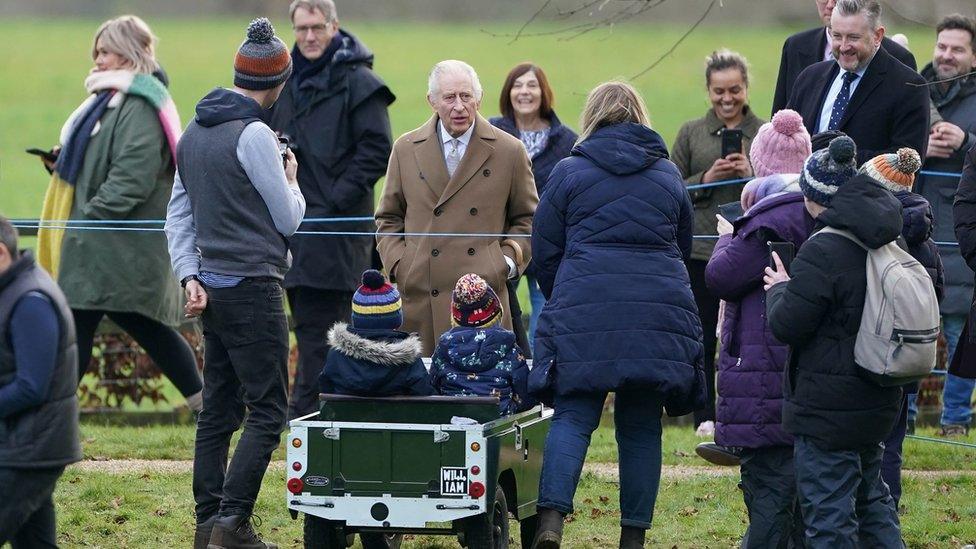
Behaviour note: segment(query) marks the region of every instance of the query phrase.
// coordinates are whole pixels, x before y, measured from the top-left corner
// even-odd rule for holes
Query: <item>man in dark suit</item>
[[[832,47],[829,29],[831,14],[836,3],[836,0],[815,0],[821,18],[824,26],[803,31],[790,36],[784,42],[772,109],[772,114],[785,108],[799,74],[807,67],[819,62],[833,59]],[[916,60],[911,52],[884,36],[880,47],[899,61],[913,70],[917,69]]]
[[[798,77],[786,107],[801,113],[806,127],[811,134],[828,130],[839,130],[850,136],[857,144],[859,164],[879,154],[896,151],[899,147],[911,147],[924,156],[928,138],[930,103],[925,80],[917,73],[898,61],[880,46],[885,30],[880,23],[881,5],[874,0],[838,0],[831,19],[832,54],[835,59],[814,64],[803,71]]]

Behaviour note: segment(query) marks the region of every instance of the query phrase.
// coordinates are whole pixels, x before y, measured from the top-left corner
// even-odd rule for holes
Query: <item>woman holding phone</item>
[[[764,121],[754,114],[748,104],[748,68],[746,59],[738,53],[723,49],[714,52],[706,58],[705,72],[706,88],[711,106],[703,117],[686,123],[681,127],[675,141],[671,157],[688,186],[750,177],[754,174],[748,157],[752,141]],[[687,264],[693,290],[700,313],[704,332],[706,377],[708,381],[708,403],[704,409],[695,412],[695,424],[701,437],[710,437],[714,434],[714,360],[717,340],[716,333],[719,303],[706,289],[704,278],[705,267],[715,244],[714,239],[696,239],[691,258]],[[695,235],[715,235],[715,217],[721,204],[738,201],[742,185],[729,185],[691,191],[691,195],[695,209]]]
[[[87,97],[67,119],[61,131],[59,153],[40,217],[58,227],[70,219],[73,229],[38,231],[38,261],[55,277],[67,297],[76,324],[80,379],[85,374],[92,354],[93,338],[104,315],[135,339],[184,396],[190,409],[198,412],[202,404],[202,382],[191,347],[176,329],[181,319],[180,288],[171,269],[165,234],[131,221],[164,219],[172,188],[175,165],[175,148],[181,132],[179,117],[155,58],[156,38],[144,20],[130,14],[106,21],[98,28],[92,42],[91,57],[94,65],[83,82]],[[124,230],[83,230],[77,227],[106,228],[105,222],[129,221]]]

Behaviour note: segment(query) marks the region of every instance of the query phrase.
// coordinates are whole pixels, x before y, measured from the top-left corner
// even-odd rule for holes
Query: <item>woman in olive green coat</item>
[[[706,86],[712,106],[703,117],[686,123],[680,129],[672,150],[672,158],[688,186],[751,177],[753,173],[748,156],[752,140],[764,121],[755,116],[748,105],[748,81],[747,62],[740,54],[720,49],[706,59]],[[704,335],[706,377],[708,390],[708,404],[706,409],[695,411],[695,423],[701,436],[710,437],[714,431],[714,363],[717,341],[716,335],[719,301],[710,294],[705,285],[705,269],[716,240],[697,238],[693,245],[692,257],[687,264],[693,290],[701,318]],[[717,235],[716,215],[720,204],[739,201],[743,183],[690,191],[695,210],[695,235]],[[722,157],[722,132],[726,129],[737,129],[742,131],[742,152]]]
[[[173,149],[179,134],[179,119],[165,86],[153,73],[160,70],[154,58],[155,39],[146,23],[134,16],[125,16],[105,22],[96,34],[93,52],[94,68],[85,83],[92,95],[69,119],[62,133],[61,157],[54,166],[55,180],[71,192],[69,222],[70,226],[106,227],[95,223],[110,220],[163,220],[172,188],[175,167]],[[110,224],[111,230],[68,229],[61,236],[59,262],[55,262],[59,283],[67,297],[76,323],[80,378],[88,368],[95,331],[105,314],[134,338],[185,396],[191,409],[200,410],[202,384],[192,349],[176,329],[180,321],[180,288],[172,272],[165,237],[160,224]],[[149,227],[154,231],[118,230]],[[84,121],[95,122],[89,133]]]

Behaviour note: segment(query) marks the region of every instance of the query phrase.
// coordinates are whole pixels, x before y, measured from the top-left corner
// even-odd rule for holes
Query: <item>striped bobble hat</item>
[[[240,88],[250,90],[266,90],[274,88],[288,79],[292,71],[292,59],[288,48],[283,41],[276,36],[273,27],[267,18],[259,18],[252,21],[247,28],[247,38],[240,46],[236,55],[234,65],[234,85]]]
[[[812,153],[805,162],[803,171],[800,176],[800,187],[805,197],[823,206],[829,206],[834,194],[838,191],[839,187],[856,175],[857,171],[857,166],[855,161],[856,149],[854,141],[846,136],[833,139],[827,148]]]
[[[912,189],[915,179],[915,174],[921,167],[921,159],[919,153],[911,148],[905,147],[900,149],[895,153],[881,154],[865,162],[858,172],[867,175],[881,184],[892,192],[908,191]]]
[[[491,327],[500,323],[503,315],[503,308],[496,293],[485,280],[476,274],[470,273],[462,276],[458,281],[452,294],[451,311],[452,326],[459,326],[481,328]]]
[[[400,294],[396,288],[389,284],[379,271],[371,269],[365,271],[362,276],[362,284],[353,295],[351,320],[353,328],[367,330],[397,330],[403,322]]]

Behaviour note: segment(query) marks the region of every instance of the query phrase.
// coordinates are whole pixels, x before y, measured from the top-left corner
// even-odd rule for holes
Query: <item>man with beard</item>
[[[307,202],[308,218],[372,216],[373,210],[373,186],[385,172],[392,146],[391,130],[387,108],[396,98],[372,69],[373,55],[355,36],[340,28],[333,0],[294,0],[288,8],[296,39],[292,54],[294,71],[271,113],[270,127],[289,140],[299,164],[298,182]],[[289,239],[294,261],[284,281],[295,325],[299,362],[289,402],[288,418],[295,418],[318,409],[318,377],[329,350],[325,332],[337,321],[350,322],[352,298],[363,271],[371,267],[373,240],[371,236],[334,238],[315,235],[295,235]],[[369,221],[356,223],[303,224],[303,230],[370,231],[374,228]]]
[[[838,0],[832,12],[830,29],[833,60],[824,61],[807,67],[798,77],[786,107],[800,112],[810,134],[831,130],[843,131],[857,143],[858,164],[883,153],[894,152],[903,147],[909,147],[924,154],[928,133],[930,104],[924,81],[918,74],[897,60],[880,46],[886,30],[880,23],[881,7],[876,0]]]
[[[929,95],[941,119],[933,124],[929,136],[924,170],[957,174],[962,170],[966,153],[976,142],[976,34],[976,20],[956,14],[945,17],[937,26],[937,38],[932,62],[922,69],[921,74],[929,84]],[[946,273],[946,294],[941,307],[944,333],[951,362],[973,299],[974,272],[967,266],[957,246],[940,246],[940,252]],[[953,437],[967,434],[972,418],[971,400],[976,380],[961,378],[949,373],[944,384],[941,435]],[[954,242],[953,225],[953,204],[959,183],[959,177],[926,176],[917,183],[917,191],[931,203],[935,220],[934,240]]]

